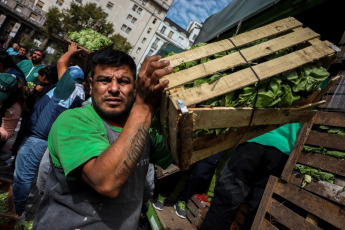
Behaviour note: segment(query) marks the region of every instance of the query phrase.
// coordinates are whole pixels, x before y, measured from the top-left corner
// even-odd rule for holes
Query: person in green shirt
[[[276,129],[252,139],[237,146],[235,151],[226,164],[217,180],[214,190],[214,196],[202,226],[201,230],[214,229],[229,229],[241,204],[247,201],[248,207],[248,212],[244,223],[241,229],[250,229],[270,175],[279,177],[295,144],[296,140],[304,123],[292,123],[286,124]]]
[[[23,60],[18,63],[17,64],[17,65],[22,71],[25,75],[26,81],[34,83],[36,85],[38,82],[38,71],[46,66],[43,64],[42,63],[44,59],[45,55],[46,54],[42,51],[43,50],[37,49],[33,52],[31,60]]]
[[[169,81],[165,80],[159,83],[159,79],[168,74],[172,73],[172,67],[168,67],[170,61],[162,61],[160,56],[153,56],[145,58],[137,77],[135,62],[126,52],[110,49],[98,53],[93,57],[90,77],[91,103],[83,107],[67,110],[61,114],[54,123],[49,134],[48,141],[49,155],[51,163],[51,169],[47,177],[44,192],[34,220],[33,229],[137,229],[144,196],[144,188],[150,160],[159,152],[160,147],[150,137],[149,130],[156,110],[159,105],[163,89],[167,87]],[[64,223],[58,226],[53,223]],[[165,167],[170,166],[170,161]]]

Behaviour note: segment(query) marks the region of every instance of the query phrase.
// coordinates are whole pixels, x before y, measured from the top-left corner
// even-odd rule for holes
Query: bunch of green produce
[[[303,147],[303,151],[315,153],[317,153],[334,157],[340,159],[345,159],[345,152],[336,150],[332,150],[325,148],[321,146],[319,147],[307,145],[304,145]]]
[[[18,221],[14,227],[13,230],[31,230],[33,227],[33,221],[26,221],[22,220],[24,221]]]
[[[81,46],[91,51],[98,50],[111,44],[111,39],[91,29],[85,28],[87,29],[83,29],[78,32],[69,32],[67,33],[67,37],[71,40],[78,43]]]
[[[5,192],[0,190],[0,213],[7,213],[9,212],[8,205],[8,192]],[[8,218],[4,217],[0,217],[0,224],[7,224],[9,220]]]
[[[321,132],[325,132],[327,133],[341,135],[341,136],[345,135],[345,129],[340,127],[334,127],[322,125],[316,125],[314,126],[312,131]]]
[[[314,168],[301,164],[296,164],[294,168],[294,169],[304,175],[304,179],[302,183],[302,187],[304,187],[306,184],[311,182],[311,177],[312,177],[318,181],[322,180],[333,184],[335,180],[335,176],[334,175],[330,173],[324,172],[322,170]]]
[[[35,86],[36,85],[32,82],[27,82],[27,85],[29,89],[33,89]]]

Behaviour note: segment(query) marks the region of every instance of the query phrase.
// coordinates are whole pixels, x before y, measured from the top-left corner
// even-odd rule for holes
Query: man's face
[[[15,42],[12,46],[13,50],[18,51],[19,49],[19,45],[16,43]]]
[[[20,48],[19,51],[19,55],[22,56],[26,56],[27,54],[27,52],[25,48]]]
[[[124,123],[134,103],[135,99],[135,88],[134,77],[131,71],[127,65],[122,66],[118,67],[102,66],[99,65],[95,67],[94,75],[90,79],[90,83],[92,102],[95,109],[98,114],[102,117],[113,121],[120,122]]]
[[[40,63],[42,61],[42,57],[43,57],[41,52],[39,51],[34,51],[33,56],[32,54],[32,59],[31,59],[33,63]]]

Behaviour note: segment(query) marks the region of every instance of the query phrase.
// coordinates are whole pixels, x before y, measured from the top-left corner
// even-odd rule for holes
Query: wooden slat
[[[273,194],[273,192],[278,181],[278,178],[274,176],[270,176],[268,181],[266,185],[266,187],[261,199],[256,215],[252,224],[252,229],[257,230],[255,229],[260,229],[260,225],[261,226],[263,221],[265,218],[266,213],[269,208],[271,204],[272,203],[268,201],[270,201]]]
[[[205,129],[248,126],[249,124],[250,118],[253,112],[253,109],[248,107],[246,108],[220,107],[216,108],[205,108],[201,109],[195,108],[190,110],[193,114],[195,124],[193,128],[194,130]],[[254,126],[278,124],[294,123],[307,122],[314,116],[317,111],[313,110],[300,111],[296,109],[290,108],[256,108],[254,112],[254,116],[250,126]]]
[[[310,132],[310,133],[305,143],[305,144],[310,145],[317,146],[321,146],[327,148],[335,149],[336,150],[345,151],[345,136],[343,136],[335,134],[326,133],[314,132]]]
[[[316,196],[307,191],[289,183],[282,183],[280,180],[276,185],[275,193],[279,195],[316,216],[337,227],[341,229],[345,229],[345,214],[342,210],[342,208],[318,196]]]
[[[181,99],[187,107],[227,93],[246,86],[251,85],[258,81],[258,80],[253,72],[250,68],[247,68],[228,75],[221,78],[217,81],[211,84],[203,84],[177,93],[170,96],[171,101],[173,101],[176,109],[179,109],[176,103],[177,99]],[[334,54],[336,52],[320,41],[316,44],[278,58],[259,64],[253,67],[254,70],[262,80],[279,74],[286,71],[296,68],[305,64],[319,59],[325,56]]]
[[[308,165],[312,167],[316,168],[335,174],[340,175],[345,177],[345,160],[341,160],[337,158],[329,156],[316,153],[304,153],[304,152],[300,154],[298,161],[298,162],[302,164]]]
[[[259,28],[243,33],[231,38],[235,44],[240,45],[245,45],[263,38],[271,36],[285,32],[294,28],[301,27],[303,24],[292,17],[290,17],[275,22]],[[224,51],[233,49],[234,48],[230,41],[226,39],[221,41],[208,44],[208,45],[200,47],[181,53],[165,58],[170,61],[170,65],[174,67],[179,65],[184,62],[196,60],[200,59],[204,57],[208,57],[213,55]]]
[[[343,127],[345,127],[345,113],[324,112],[322,110],[321,112],[319,112],[317,117],[315,121],[314,120],[314,124],[320,124],[328,126]]]
[[[248,140],[263,134],[279,127],[279,125],[271,125],[264,128],[260,129],[253,127],[248,130],[242,138],[242,134],[246,131],[246,127],[241,128],[235,132],[229,132],[225,134],[220,134],[217,136],[208,136],[194,140],[193,145],[193,153],[190,162],[192,164],[207,157],[217,153],[235,146],[238,143],[242,143]]]
[[[178,120],[180,119],[180,115],[178,114],[177,110],[173,109],[172,101],[171,103],[170,101],[169,106],[171,109],[169,109],[169,125],[169,141],[166,141],[170,143],[170,150],[174,159],[176,165],[180,165],[179,158],[179,142],[178,137],[179,131]]]
[[[345,186],[341,186],[323,181],[317,181],[313,179],[312,182],[307,184],[303,189],[307,190],[313,193],[330,200],[333,201],[338,204],[345,206],[345,194],[343,190]],[[303,176],[296,176],[296,174],[292,174],[292,176],[290,180],[290,183],[295,185],[299,187],[301,187],[302,182],[303,180]],[[341,214],[345,219],[345,213]]]
[[[260,225],[260,230],[278,230],[278,228],[277,228],[268,221],[269,220],[264,219],[262,222],[261,227]],[[255,230],[255,228],[252,229]]]
[[[309,222],[305,219],[300,216],[296,213],[288,208],[284,206],[284,202],[281,203],[273,199],[270,200],[271,204],[268,210],[268,211],[278,222],[287,227],[290,229],[294,229],[313,230],[319,230],[322,229],[318,227]]]
[[[192,156],[193,144],[193,117],[191,113],[183,115],[182,115],[179,122],[180,136],[181,141],[180,148],[181,148],[179,151],[181,155],[180,156],[180,167],[186,169],[186,168],[182,166],[189,165],[190,165],[190,160]]]
[[[168,89],[175,87],[179,85],[183,85],[196,79],[202,78],[213,74],[222,72],[231,68],[241,65],[246,64],[246,62],[238,51],[237,53],[230,54],[196,66],[163,77],[159,80],[162,81],[168,78],[169,82]],[[241,50],[241,52],[246,58],[249,62],[260,58],[269,55],[273,54],[278,51],[291,47],[297,44],[305,42],[311,39],[319,37],[319,34],[316,33],[308,28],[304,28],[302,29],[285,35],[251,47]]]
[[[309,122],[304,124],[298,136],[294,146],[291,152],[287,162],[281,175],[281,179],[286,180],[284,181],[289,181],[290,178],[293,170],[301,153],[306,139],[307,139],[312,127],[315,120],[318,117],[319,113],[317,113]]]

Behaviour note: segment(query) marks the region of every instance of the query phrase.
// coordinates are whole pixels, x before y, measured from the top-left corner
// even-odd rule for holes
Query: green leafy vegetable
[[[87,28],[83,29],[78,32],[69,32],[67,33],[67,37],[73,41],[77,42],[79,45],[91,51],[98,50],[111,44],[111,39],[91,29]]]

